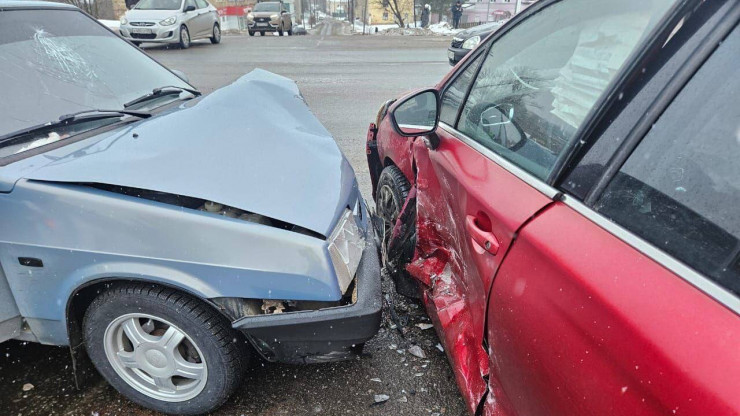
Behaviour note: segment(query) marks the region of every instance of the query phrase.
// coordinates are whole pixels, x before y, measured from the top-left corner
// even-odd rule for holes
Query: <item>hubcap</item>
[[[204,389],[207,379],[207,366],[201,351],[183,331],[164,319],[144,314],[126,314],[111,322],[105,331],[104,340],[105,353],[114,370],[125,382],[138,391],[155,399],[171,402],[186,401],[196,396]]]
[[[216,40],[220,40],[221,36],[220,29],[219,30],[218,26],[214,26],[214,37]]]
[[[384,266],[390,266],[387,252],[392,232],[394,226],[400,211],[398,204],[393,197],[392,189],[387,185],[383,185],[380,190],[377,197],[377,205],[376,210],[378,215],[382,221],[382,236],[381,251],[382,261]]]
[[[190,40],[189,38],[189,34],[187,30],[188,29],[183,28],[181,31],[181,37],[184,45],[189,45]]]

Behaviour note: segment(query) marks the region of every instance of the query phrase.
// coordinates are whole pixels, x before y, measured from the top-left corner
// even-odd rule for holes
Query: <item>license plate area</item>
[[[257,26],[263,27],[267,27],[268,25],[268,23],[264,23],[260,22],[261,23],[257,23]]]
[[[132,28],[131,31],[132,33],[141,34],[151,34],[152,32],[152,30],[147,28]]]

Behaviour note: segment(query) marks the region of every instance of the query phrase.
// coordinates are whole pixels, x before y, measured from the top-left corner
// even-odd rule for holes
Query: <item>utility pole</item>
[[[368,0],[365,0],[364,12],[363,21],[363,35],[367,34],[366,33],[366,26],[369,14],[368,7]]]
[[[487,10],[486,17],[486,23],[489,22],[490,14],[490,5],[493,0],[488,0]]]
[[[521,12],[521,8],[522,4],[521,5],[521,0],[516,0],[515,9],[515,15],[519,14]]]
[[[413,14],[414,22],[414,27],[417,28],[416,8],[416,4],[415,1],[417,0],[413,0],[412,3]]]

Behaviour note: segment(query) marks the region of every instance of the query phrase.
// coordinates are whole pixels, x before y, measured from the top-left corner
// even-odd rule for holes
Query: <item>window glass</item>
[[[442,96],[440,112],[440,121],[454,127],[459,109],[463,99],[479,65],[483,58],[484,54],[480,54],[475,60],[471,62],[463,72],[451,83]]]
[[[196,0],[197,8],[200,9],[206,8],[208,7],[208,3],[204,0]]]
[[[740,32],[736,31],[725,41],[677,97],[629,158],[597,202],[596,209],[606,216],[715,281],[735,294],[740,294],[740,164],[740,108],[737,104],[736,92],[740,90],[740,71],[735,58],[740,55]]]
[[[628,0],[601,4],[598,8],[592,7],[591,0],[567,0],[554,4],[525,20],[495,42],[485,60],[461,114],[458,130],[538,177],[545,179],[567,143],[571,140],[593,106],[643,37],[654,27],[673,2],[672,0]]]
[[[142,10],[176,10],[180,9],[183,0],[141,0],[136,4],[135,8]]]

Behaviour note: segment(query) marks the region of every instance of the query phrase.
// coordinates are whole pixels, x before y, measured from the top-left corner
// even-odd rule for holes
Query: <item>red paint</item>
[[[740,322],[736,315],[650,259],[563,204],[557,202],[523,228],[496,277],[489,308],[490,378],[495,400],[486,404],[486,415],[737,415],[740,411]]]
[[[244,7],[238,6],[225,6],[227,7],[222,7],[217,9],[219,16],[242,16],[246,14],[245,9]]]

